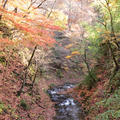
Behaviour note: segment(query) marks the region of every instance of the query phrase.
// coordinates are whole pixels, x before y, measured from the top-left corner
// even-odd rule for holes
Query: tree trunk
[[[24,70],[25,70],[25,74],[22,85],[20,89],[17,93],[18,96],[20,96],[25,85],[28,73],[28,69],[31,63],[34,56],[35,52],[37,48],[37,45],[35,46],[30,59],[27,66]]]

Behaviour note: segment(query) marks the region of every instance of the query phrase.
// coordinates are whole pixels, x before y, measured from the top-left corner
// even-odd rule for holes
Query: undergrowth
[[[90,89],[95,86],[95,85],[98,80],[96,75],[96,71],[97,70],[93,69],[89,72],[91,73],[88,73],[88,74],[82,82],[83,85],[87,86],[88,89]],[[91,76],[92,76],[92,77],[91,78]],[[93,79],[94,79],[94,80],[93,81]],[[97,81],[94,81],[95,80]]]
[[[120,101],[119,103],[120,99],[120,88],[116,90],[109,98],[105,98],[102,100],[98,102],[97,101],[94,107],[98,108],[96,109],[102,108],[105,110],[103,111],[102,111],[96,116],[95,117],[96,120],[110,120],[111,118],[111,120],[115,119],[116,120],[120,119],[120,111],[119,106],[120,108]]]

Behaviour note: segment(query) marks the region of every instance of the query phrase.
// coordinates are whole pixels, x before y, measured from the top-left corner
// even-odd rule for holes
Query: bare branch
[[[54,2],[51,9],[50,13],[49,13],[47,18],[49,18],[52,12],[56,2],[56,0],[54,0]]]
[[[107,29],[107,25],[104,23],[98,20],[96,21],[101,24],[105,27],[106,31]]]
[[[3,8],[5,8],[8,1],[9,0],[5,0],[4,5],[3,3]]]
[[[48,0],[44,0],[34,9],[36,9],[40,7],[41,7],[42,4]]]
[[[29,7],[27,8],[29,9],[33,6],[34,2],[35,4],[37,0],[33,1],[34,0],[31,0],[31,3]]]

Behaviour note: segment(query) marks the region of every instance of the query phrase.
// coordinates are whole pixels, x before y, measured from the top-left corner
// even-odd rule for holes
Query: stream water
[[[48,94],[49,94],[52,101],[55,102],[56,116],[52,119],[55,120],[84,120],[83,115],[83,113],[81,109],[80,104],[69,95],[67,94],[60,94],[60,92],[63,92],[71,88],[75,87],[75,85],[73,84],[67,83],[62,86],[58,86],[48,90]]]

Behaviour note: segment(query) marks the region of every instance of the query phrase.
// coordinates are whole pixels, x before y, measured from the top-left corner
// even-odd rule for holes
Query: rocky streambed
[[[62,94],[62,92],[64,92],[71,88],[74,88],[75,86],[76,85],[69,83],[67,83],[62,86],[57,86],[52,88],[48,90],[48,94],[49,94],[52,101],[55,102],[56,116],[52,119],[55,120],[84,120],[83,113],[80,106],[79,102],[78,102],[68,94]]]

